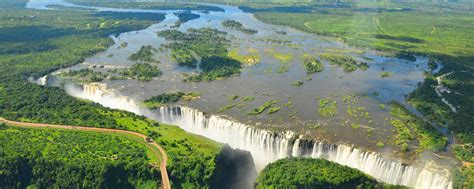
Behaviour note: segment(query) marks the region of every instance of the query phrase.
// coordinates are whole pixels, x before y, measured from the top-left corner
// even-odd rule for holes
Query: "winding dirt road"
[[[7,120],[0,117],[0,121],[7,124],[11,126],[41,128],[53,128],[64,129],[77,130],[95,132],[118,133],[130,134],[142,138],[145,142],[146,136],[140,133],[130,131],[114,129],[99,128],[89,127],[77,126],[63,125],[47,124],[35,123],[19,122]],[[167,161],[168,157],[166,151],[159,145],[154,141],[148,143],[158,149],[160,154],[153,150],[149,145],[144,145],[151,150],[157,157],[161,157],[160,169],[162,180],[162,185],[163,189],[171,189],[168,174],[166,169]]]

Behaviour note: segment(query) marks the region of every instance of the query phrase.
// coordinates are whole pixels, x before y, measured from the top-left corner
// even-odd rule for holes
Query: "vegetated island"
[[[155,52],[157,51],[156,48],[155,48],[150,45],[145,45],[147,46],[143,46],[135,53],[131,54],[128,58],[129,60],[136,61],[152,63],[152,62],[157,63],[159,63],[159,61],[154,59],[153,57]]]
[[[180,92],[176,92],[172,93],[165,93],[155,96],[151,97],[151,98],[144,101],[144,105],[149,108],[154,109],[155,109],[163,105],[171,103],[175,103],[181,100],[188,101],[195,100],[200,98],[200,94],[195,92],[190,92],[186,93]]]
[[[199,63],[200,72],[196,74],[187,75],[184,81],[198,82],[201,81],[210,81],[227,77],[241,73],[241,62],[230,57],[227,50],[230,46],[230,41],[226,37],[227,33],[215,29],[205,28],[199,29],[188,29],[186,33],[176,30],[167,30],[159,32],[158,36],[163,37],[167,40],[175,41],[170,43],[161,45],[165,48],[171,50],[171,57],[178,65],[193,68],[197,68]],[[200,57],[200,63],[198,60]]]
[[[172,27],[178,28],[182,25],[181,24],[185,23],[191,20],[199,18],[200,16],[199,14],[195,14],[190,11],[181,11],[173,14],[175,15],[179,18],[178,21],[176,21],[174,26]]]
[[[256,189],[281,188],[295,189],[318,188],[375,188],[380,189],[384,188],[397,189],[407,188],[400,186],[395,186],[381,183],[359,171],[355,169],[335,163],[323,159],[303,158],[288,158],[284,159],[281,159],[266,166],[259,175],[256,181]]]
[[[258,33],[258,31],[253,29],[247,28],[240,23],[240,22],[233,20],[225,20],[221,22],[224,27],[226,27],[240,31],[246,34],[253,35],[257,33]]]

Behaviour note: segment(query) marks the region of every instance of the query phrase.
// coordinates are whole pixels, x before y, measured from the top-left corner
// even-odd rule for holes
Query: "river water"
[[[208,137],[219,142],[229,143],[232,147],[250,151],[255,159],[258,169],[277,159],[290,156],[305,156],[326,159],[356,168],[382,181],[419,188],[451,188],[450,176],[446,169],[440,165],[447,162],[429,154],[424,154],[422,158],[414,159],[409,155],[400,155],[396,147],[388,143],[393,134],[388,111],[382,104],[392,101],[404,102],[405,96],[415,89],[417,84],[424,79],[423,72],[428,71],[427,58],[419,56],[415,62],[384,56],[379,52],[347,46],[335,39],[306,33],[285,27],[266,24],[256,20],[250,13],[245,13],[233,6],[217,5],[226,11],[205,13],[198,11],[192,11],[202,17],[182,24],[178,29],[184,32],[190,28],[210,27],[227,32],[233,48],[243,54],[257,52],[262,59],[258,65],[245,65],[240,76],[210,82],[190,83],[182,81],[182,74],[197,71],[192,69],[178,67],[171,59],[168,52],[159,52],[154,57],[162,62],[156,65],[163,71],[164,75],[149,82],[140,82],[133,80],[105,80],[100,84],[79,84],[60,78],[56,74],[67,71],[88,68],[103,72],[113,69],[128,67],[136,63],[126,59],[144,45],[151,45],[157,48],[168,41],[157,36],[156,32],[169,29],[179,19],[173,14],[179,10],[152,10],[91,7],[80,6],[57,0],[31,0],[27,8],[48,9],[48,5],[58,5],[80,8],[91,8],[97,11],[137,12],[166,13],[166,19],[143,30],[113,35],[115,44],[105,51],[88,58],[81,64],[49,74],[47,80],[42,80],[42,84],[57,85],[61,83],[69,94],[77,97],[89,99],[109,107],[125,110],[150,117],[166,123],[175,124],[191,132]],[[302,54],[319,55],[323,53],[336,53],[349,55],[370,65],[369,70],[346,73],[340,68],[332,66],[326,61],[324,72],[307,75],[302,66]],[[201,98],[195,101],[183,102],[156,110],[150,110],[143,107],[140,102],[158,94],[175,91],[201,93]],[[333,117],[325,117],[318,114],[318,99],[328,97],[337,101],[338,113]],[[274,114],[248,115],[247,112],[272,99],[279,100],[280,111]],[[226,19],[236,20],[259,32],[254,35],[250,35],[224,27],[220,23]],[[346,110],[348,106],[364,108],[359,110],[364,114],[364,118],[357,118],[348,114]],[[275,59],[275,54],[290,54],[294,58],[284,65]],[[223,107],[232,104],[240,104],[234,108],[224,111],[218,111]],[[392,76],[384,78],[379,77],[382,71],[392,72]],[[290,84],[296,80],[304,80],[304,84],[298,87]],[[255,97],[254,101],[244,102],[240,99],[247,96]],[[385,142],[387,147],[377,148],[375,144],[381,141]],[[282,73],[276,71],[285,65],[289,69]],[[361,127],[357,129],[351,127],[351,123],[358,123]],[[228,99],[235,94],[241,97],[235,100]],[[126,48],[118,48],[123,42],[128,44]],[[309,75],[313,80],[306,80]],[[274,39],[287,42],[280,43]]]

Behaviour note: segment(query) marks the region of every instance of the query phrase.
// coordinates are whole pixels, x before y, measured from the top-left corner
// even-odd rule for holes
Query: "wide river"
[[[192,11],[201,17],[188,21],[176,29],[184,32],[191,28],[213,28],[227,32],[232,45],[230,50],[243,55],[252,54],[260,56],[260,63],[253,65],[244,65],[241,75],[210,82],[183,82],[183,74],[198,71],[193,69],[179,67],[171,58],[168,51],[156,53],[155,58],[162,63],[155,64],[163,71],[164,75],[149,82],[141,82],[134,80],[105,80],[100,83],[82,84],[59,77],[57,73],[87,68],[106,73],[111,70],[129,67],[137,62],[126,59],[132,54],[136,52],[144,45],[150,45],[158,49],[169,41],[157,36],[157,32],[170,29],[179,18],[173,14],[180,10],[157,10],[127,9],[80,6],[58,0],[31,0],[26,8],[41,9],[48,9],[49,5],[57,5],[80,8],[92,8],[96,11],[137,12],[162,13],[166,14],[166,19],[143,30],[112,35],[115,44],[105,51],[88,58],[82,63],[50,74],[38,82],[42,84],[63,86],[68,93],[77,97],[89,99],[109,107],[125,110],[140,114],[168,123],[175,124],[189,131],[251,152],[259,170],[273,160],[289,156],[300,156],[321,157],[359,169],[376,178],[390,183],[401,184],[418,188],[452,188],[449,173],[439,165],[453,162],[430,153],[422,154],[418,159],[410,154],[401,154],[396,146],[391,145],[394,127],[390,124],[389,103],[394,100],[406,105],[405,98],[424,78],[424,72],[429,71],[427,58],[418,56],[416,61],[410,61],[387,56],[380,52],[348,46],[334,38],[320,36],[306,33],[287,27],[265,24],[254,18],[252,14],[243,12],[235,6],[216,5],[225,11]],[[324,71],[308,75],[302,65],[302,57],[306,54],[317,55],[332,53],[348,55],[361,62],[366,62],[370,67],[366,70],[359,70],[349,73],[324,61]],[[201,93],[201,97],[194,101],[180,102],[172,107],[150,110],[142,106],[141,102],[151,97],[164,93],[177,91]],[[326,117],[319,115],[319,99],[326,98],[337,101],[337,112],[335,116]],[[256,116],[246,113],[269,100],[277,100],[280,111],[273,114],[264,113]],[[246,27],[259,31],[254,36],[222,26],[221,22],[228,19],[237,20]],[[359,116],[350,115],[348,109],[356,109]],[[287,62],[278,61],[278,56],[289,57]],[[300,87],[292,85],[296,80],[304,82]],[[381,72],[391,72],[390,77],[381,77]],[[377,142],[385,142],[385,148],[376,147]],[[253,101],[244,101],[243,97],[253,97]],[[233,107],[224,111],[225,106]],[[232,99],[236,94],[240,98]]]

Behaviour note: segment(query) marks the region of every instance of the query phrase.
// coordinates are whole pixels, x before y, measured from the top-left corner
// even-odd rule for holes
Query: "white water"
[[[423,189],[429,188],[437,189],[452,188],[452,184],[449,171],[437,168],[429,164],[421,166],[407,165],[397,161],[391,161],[374,152],[369,152],[361,150],[345,144],[329,144],[318,141],[311,141],[303,140],[291,132],[274,132],[258,129],[214,115],[207,115],[200,111],[185,107],[163,107],[156,111],[149,110],[143,107],[133,99],[120,95],[108,90],[104,84],[93,83],[80,87],[69,85],[65,87],[67,92],[73,96],[91,100],[110,108],[125,110],[157,120],[165,123],[177,125],[189,132],[201,135],[222,143],[226,143],[235,148],[250,151],[254,159],[257,169],[261,170],[266,165],[278,159],[293,156],[300,156],[318,158],[322,158],[363,171],[365,173],[379,180],[387,183],[406,186]]]
[[[45,86],[47,85],[48,77],[48,75],[46,75],[37,79],[33,78],[34,77],[29,77],[28,80],[29,82],[34,83],[38,85]]]

